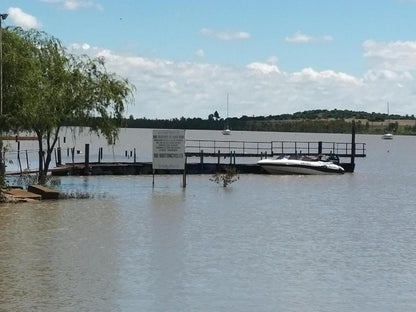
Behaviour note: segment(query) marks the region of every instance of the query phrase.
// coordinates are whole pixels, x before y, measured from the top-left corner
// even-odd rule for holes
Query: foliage
[[[23,173],[21,174],[22,175],[10,177],[8,182],[15,186],[22,187],[23,189],[27,189],[29,185],[33,185],[38,183],[40,177],[36,174]],[[49,176],[45,177],[44,185],[52,188],[56,188],[59,184],[60,180],[53,176]]]
[[[123,115],[126,103],[131,100],[134,87],[128,81],[106,71],[104,58],[91,59],[86,56],[77,56],[68,54],[58,39],[43,32],[35,30],[24,30],[20,28],[9,28],[4,37],[4,55],[5,115],[4,122],[9,129],[34,131],[38,139],[40,183],[44,183],[51,160],[51,156],[57,141],[60,128],[70,120],[82,126],[90,126],[91,130],[105,136],[109,142],[114,143],[123,120]]]
[[[104,194],[94,194],[86,192],[76,191],[72,191],[70,192],[61,192],[59,198],[62,199],[94,199],[98,198],[101,199],[106,199],[108,195]]]
[[[237,169],[233,166],[225,166],[222,171],[216,172],[210,179],[210,181],[212,181],[225,187],[238,180],[239,180],[239,174]]]

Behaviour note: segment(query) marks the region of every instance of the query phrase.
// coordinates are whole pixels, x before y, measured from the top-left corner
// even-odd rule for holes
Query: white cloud
[[[11,7],[8,10],[9,17],[12,22],[14,26],[18,26],[24,28],[22,29],[26,29],[37,28],[35,29],[41,28],[42,25],[40,21],[35,17],[22,11],[20,8]]]
[[[251,35],[247,32],[241,31],[234,32],[230,31],[217,31],[212,29],[206,28],[202,28],[204,29],[201,29],[200,33],[206,36],[213,37],[222,40],[226,41],[237,40],[243,40],[250,39]]]
[[[264,63],[255,62],[248,65],[247,64],[247,68],[252,69],[250,70],[256,71],[263,74],[280,73],[280,72],[277,66],[276,65]]]
[[[92,56],[105,56],[108,70],[128,79],[136,86],[135,105],[129,108],[128,115],[132,114],[136,117],[156,118],[195,117],[205,118],[216,110],[225,117],[225,94],[230,93],[230,116],[255,115],[271,115],[315,109],[340,109],[361,110],[369,112],[385,112],[385,102],[389,101],[394,109],[394,113],[412,115],[416,109],[416,69],[408,68],[404,70],[393,70],[380,65],[388,58],[391,64],[395,63],[399,55],[408,54],[402,52],[412,46],[411,44],[404,45],[388,44],[392,50],[387,52],[385,44],[366,42],[366,57],[375,63],[362,77],[357,77],[341,72],[336,72],[332,70],[318,71],[312,68],[305,68],[297,72],[283,72],[277,65],[277,57],[272,57],[266,62],[254,62],[242,67],[223,66],[211,64],[184,62],[175,62],[168,60],[146,58],[139,56],[117,54],[112,51],[101,49],[85,44],[71,45],[72,53],[86,53]]]
[[[305,34],[299,31],[293,35],[285,38],[287,42],[296,43],[302,43],[321,42],[331,41],[333,40],[332,36],[327,35],[321,36],[314,36]]]
[[[277,64],[278,60],[278,57],[276,56],[272,56],[268,58],[267,62],[273,64]]]
[[[97,3],[92,1],[78,0],[40,0],[43,2],[48,3],[57,4],[61,5],[64,9],[69,10],[76,10],[80,8],[83,8],[94,7],[101,10],[102,6],[101,5]]]
[[[372,40],[368,40],[363,43],[364,56],[377,68],[395,71],[399,71],[416,70],[416,41],[407,41],[383,42],[379,42]]]
[[[205,53],[203,49],[197,49],[199,50],[195,51],[195,56],[199,57],[201,58],[205,56]]]

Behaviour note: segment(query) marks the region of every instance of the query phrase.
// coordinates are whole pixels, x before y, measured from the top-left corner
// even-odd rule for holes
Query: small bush
[[[225,166],[222,171],[215,173],[210,179],[210,181],[216,182],[224,187],[226,187],[232,183],[238,180],[239,180],[239,175],[238,171],[235,167],[231,166]]]

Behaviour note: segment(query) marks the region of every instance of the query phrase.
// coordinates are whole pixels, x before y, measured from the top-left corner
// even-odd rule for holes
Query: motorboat
[[[263,159],[258,161],[257,164],[263,168],[267,172],[271,174],[294,174],[303,175],[326,174],[344,174],[344,168],[336,163],[340,160],[334,155],[325,155],[314,158],[306,156],[297,157],[289,156],[282,156],[272,159]]]

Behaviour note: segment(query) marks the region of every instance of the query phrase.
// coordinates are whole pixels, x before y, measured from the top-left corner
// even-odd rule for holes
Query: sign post
[[[175,170],[183,170],[185,173],[185,130],[166,130],[155,129],[153,132],[153,163],[152,161],[153,177],[156,169],[160,169]],[[186,185],[186,181],[183,186],[184,188]],[[153,178],[153,187],[154,185],[154,177]]]

